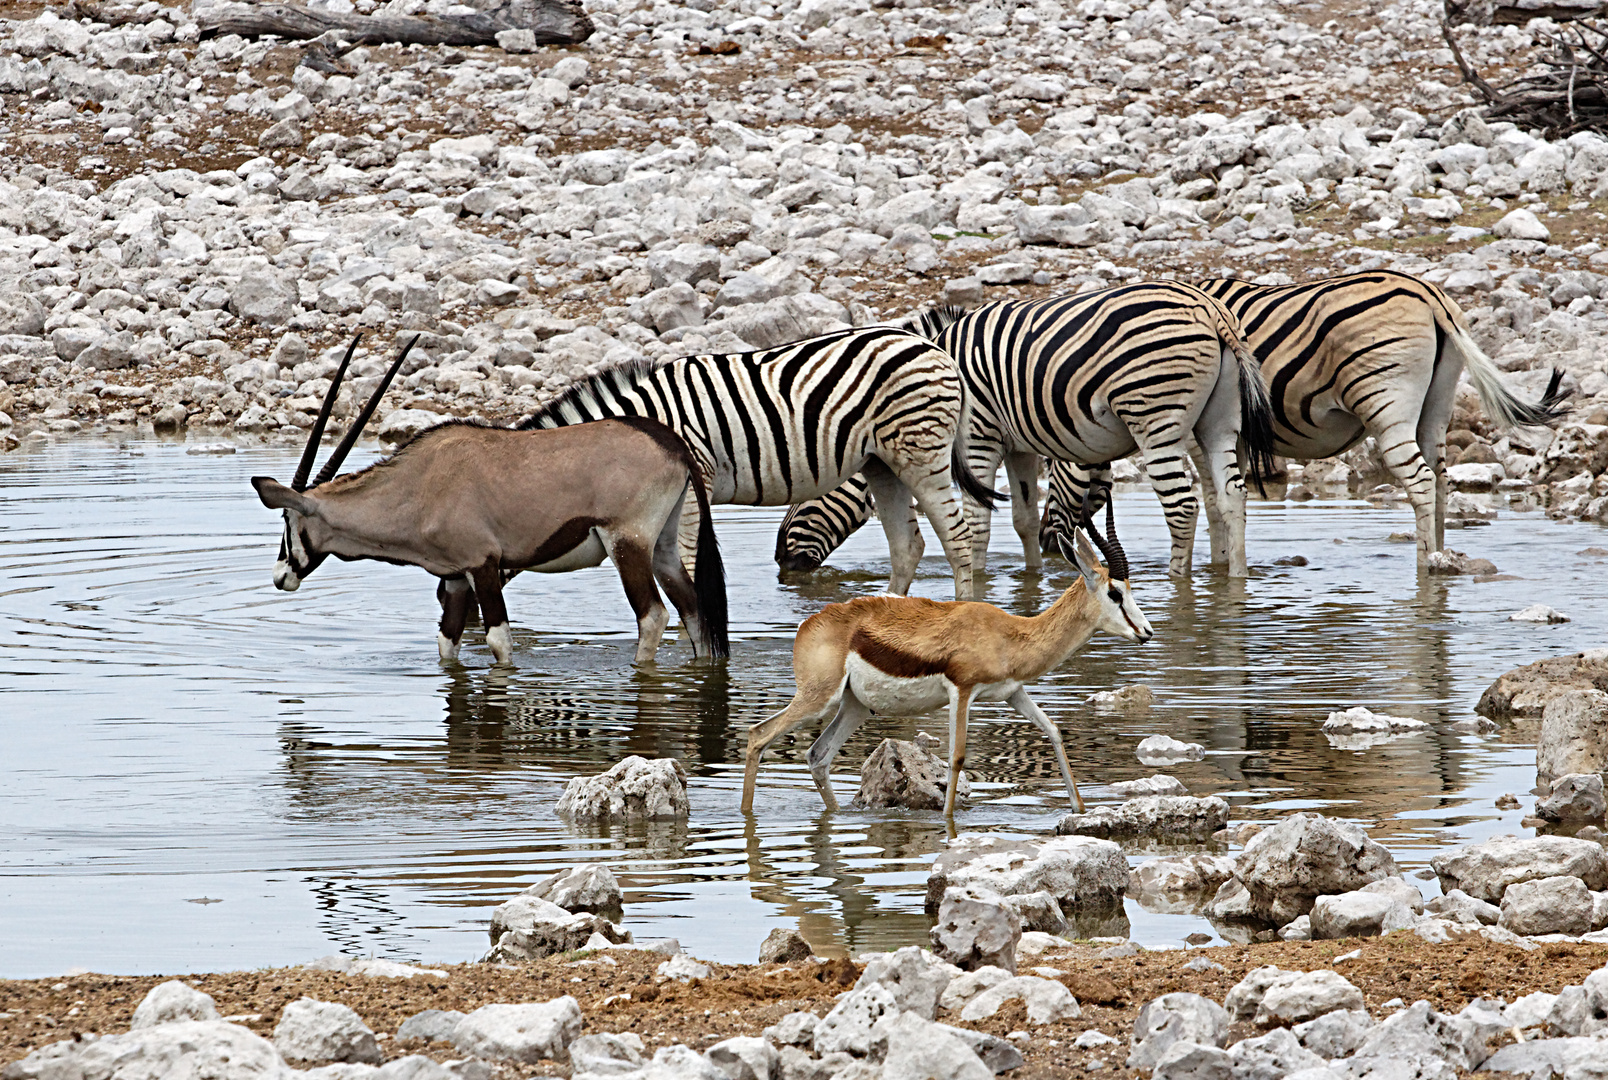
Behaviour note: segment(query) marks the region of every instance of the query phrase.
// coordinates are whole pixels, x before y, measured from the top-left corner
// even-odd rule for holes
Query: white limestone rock
[[[1556,836],[1517,837],[1499,836],[1479,844],[1455,848],[1432,858],[1431,865],[1439,877],[1441,887],[1445,894],[1457,889],[1478,900],[1499,905],[1506,889],[1514,883],[1561,876],[1579,877],[1590,891],[1608,890],[1608,855],[1600,844],[1575,838]]]
[[[1242,1040],[1227,1049],[1234,1080],[1280,1080],[1304,1069],[1325,1069],[1328,1063],[1323,1057],[1302,1046],[1297,1037],[1289,1028],[1279,1027],[1265,1035]]]
[[[952,841],[933,863],[927,881],[926,906],[929,914],[936,914],[948,887],[976,888],[1007,896],[1047,891],[1064,909],[1107,908],[1117,905],[1127,888],[1128,868],[1119,846],[1111,841],[1075,836],[1020,840],[978,835],[964,835]]]
[[[373,1033],[353,1009],[347,1006],[304,997],[286,1005],[274,1034],[274,1046],[286,1060],[355,1062],[375,1064],[383,1059]]]
[[[591,864],[561,871],[527,888],[525,894],[546,901],[572,913],[586,913],[603,914],[622,911],[623,895],[617,878],[606,866]]]
[[[1608,693],[1593,689],[1568,691],[1555,696],[1542,708],[1542,722],[1536,753],[1538,780],[1544,785],[1559,777],[1575,774],[1600,774],[1608,770]]]
[[[1139,837],[1157,837],[1205,839],[1227,825],[1230,809],[1226,801],[1217,796],[1199,797],[1167,795],[1149,795],[1131,798],[1117,806],[1100,806],[1087,813],[1066,815],[1057,822],[1056,833],[1062,835],[1086,835],[1109,839]]]
[[[1159,734],[1150,736],[1140,742],[1135,749],[1136,755],[1143,764],[1155,766],[1187,761],[1201,760],[1205,755],[1205,749],[1201,744],[1185,743],[1168,736]]]
[[[684,954],[678,954],[659,964],[656,970],[656,977],[679,981],[684,983],[696,979],[709,979],[713,970],[707,965]]]
[[[578,821],[649,819],[685,819],[689,812],[685,786],[686,774],[678,760],[670,758],[651,760],[632,755],[598,776],[572,778],[555,808],[559,816]]]
[[[929,932],[937,956],[961,969],[972,970],[981,967],[998,967],[1013,973],[1016,969],[1015,949],[1021,936],[1021,921],[1017,912],[998,894],[982,887],[963,888],[951,887],[945,891],[936,924]]]
[[[855,985],[855,989],[863,989],[873,984],[882,985],[891,991],[900,1010],[931,1020],[935,1017],[939,1001],[951,980],[962,974],[962,969],[919,947],[909,946],[891,953],[879,954],[869,960]]]
[[[777,1052],[764,1038],[748,1036],[737,1036],[720,1041],[709,1047],[705,1054],[706,1058],[731,1080],[771,1080],[780,1067]]]
[[[1127,1059],[1127,1067],[1133,1069],[1155,1069],[1167,1049],[1177,1043],[1191,1043],[1209,1047],[1223,1047],[1226,1043],[1230,1018],[1222,1006],[1197,994],[1176,992],[1163,995],[1145,1005],[1136,1017],[1130,1041],[1132,1049]]]
[[[1528,606],[1509,616],[1509,621],[1542,624],[1560,624],[1570,622],[1570,617],[1545,604],[1537,603]]]
[[[1567,823],[1577,825],[1601,820],[1608,807],[1601,774],[1572,774],[1560,777],[1553,781],[1549,793],[1538,801],[1535,808],[1536,816],[1548,821]]]
[[[568,995],[545,1002],[518,1004],[494,1004],[483,1006],[466,1015],[454,1029],[451,1040],[461,1052],[480,1058],[535,1063],[545,1059],[567,1060],[569,1044],[581,1033],[583,1018],[577,1001]]]
[[[1234,857],[1205,853],[1195,853],[1186,855],[1166,856],[1151,859],[1141,863],[1130,872],[1128,893],[1144,903],[1162,898],[1184,896],[1209,897],[1236,874],[1236,863]]]
[[[1343,894],[1317,897],[1310,913],[1311,937],[1316,940],[1377,936],[1414,926],[1415,914],[1399,897],[1358,890]]]
[[[1326,1059],[1341,1058],[1354,1053],[1366,1040],[1375,1023],[1364,1010],[1338,1010],[1326,1013],[1312,1020],[1295,1025],[1290,1029],[1303,1047]]]
[[[1549,241],[1551,234],[1547,226],[1540,221],[1533,212],[1522,208],[1510,211],[1493,226],[1492,230],[1498,237],[1524,240]]]
[[[1244,885],[1244,916],[1280,925],[1309,912],[1317,896],[1342,894],[1398,873],[1392,855],[1355,825],[1335,822],[1318,814],[1302,813],[1287,817],[1251,838],[1237,859],[1238,879]],[[1221,888],[1217,899],[1226,899]]]
[[[42,1047],[4,1067],[5,1080],[59,1080],[72,1077],[141,1080],[168,1077],[213,1077],[231,1080],[293,1080],[300,1075],[286,1064],[272,1043],[242,1026],[218,1020],[202,1021],[186,1020],[158,1024],[91,1040],[69,1039]]]
[[[1292,1025],[1308,1021],[1331,1012],[1363,1010],[1365,1002],[1361,990],[1337,972],[1321,969],[1304,973],[1285,973],[1271,983],[1263,994],[1256,1010],[1254,1021],[1261,1026],[1276,1024]]]
[[[1581,879],[1571,876],[1556,876],[1519,882],[1509,885],[1502,894],[1500,926],[1520,935],[1564,934],[1577,936],[1593,930],[1594,903],[1592,894]]]
[[[910,1012],[889,1012],[875,1024],[874,1041],[882,1057],[881,1080],[926,1080],[938,1077],[957,1080],[991,1080],[995,1072],[955,1029],[926,1020]]]
[[[213,1021],[221,1019],[212,997],[178,980],[169,980],[152,988],[136,1008],[131,1023],[131,1031],[179,1021]]]
[[[872,1027],[886,1014],[897,1014],[899,1010],[894,993],[886,987],[875,983],[861,989],[855,989],[844,995],[814,1029],[814,1048],[818,1056],[840,1051],[862,1057],[872,1052]]]
[[[1187,794],[1187,789],[1177,778],[1167,774],[1155,774],[1149,777],[1125,781],[1117,781],[1109,785],[1112,791],[1120,797],[1126,799],[1147,796],[1181,796]]]
[[[1029,1023],[1040,1025],[1080,1017],[1081,1011],[1069,989],[1060,982],[1036,976],[1016,976],[997,983],[970,998],[962,1008],[960,1016],[963,1021],[976,1022],[992,1016],[1007,1002],[1021,1000],[1026,1008]]]

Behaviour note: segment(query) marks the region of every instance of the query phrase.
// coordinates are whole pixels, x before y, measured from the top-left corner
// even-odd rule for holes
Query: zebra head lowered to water
[[[406,357],[404,349],[310,487],[307,478],[356,341],[335,374],[291,485],[261,476],[251,478],[264,506],[283,512],[284,532],[273,578],[278,589],[292,591],[330,555],[345,560],[369,559],[419,567],[440,579],[437,593],[442,609],[438,643],[442,659],[455,659],[472,604],[477,601],[490,647],[499,665],[511,662],[512,641],[503,591],[505,577],[522,570],[562,572],[613,561],[636,617],[639,633],[635,661],[652,662],[668,618],[655,581],[672,597],[699,655],[727,655],[725,577],[700,476],[688,448],[673,432],[653,420],[630,418],[552,431],[519,431],[453,421],[425,430],[385,459],[354,474],[335,475]],[[693,578],[688,577],[677,552],[677,536],[683,500],[690,486],[701,512]]]
[[[878,504],[909,508],[913,497],[936,531],[952,568],[957,599],[972,596],[972,545],[965,511],[951,484],[956,480],[971,497],[991,505],[995,494],[959,466],[956,440],[967,419],[968,399],[955,363],[945,351],[919,335],[894,327],[876,326],[841,331],[757,352],[690,356],[662,363],[632,362],[577,381],[518,425],[522,428],[554,428],[613,416],[646,416],[671,428],[686,442],[708,482],[711,502],[750,505],[788,505],[826,494],[860,471]],[[889,591],[902,595],[912,582],[921,549],[914,511],[883,515],[892,564]]]
[[[869,714],[913,715],[948,705],[950,764],[945,813],[953,814],[959,776],[965,764],[969,707],[975,701],[1005,701],[1049,738],[1074,808],[1083,808],[1058,729],[1027,693],[1026,686],[1065,661],[1100,630],[1137,643],[1150,640],[1154,633],[1131,594],[1127,558],[1115,534],[1113,512],[1108,504],[1106,536],[1102,538],[1086,517],[1066,552],[1081,574],[1056,602],[1037,616],[1021,617],[982,602],[943,602],[907,597],[868,597],[826,607],[799,626],[793,649],[796,694],[785,709],[749,730],[741,810],[751,813],[759,763],[766,746],[799,724],[834,717],[807,753],[810,771],[828,810],[838,806],[830,785],[830,764],[839,750]],[[1106,559],[1103,567],[1088,538],[1092,538]]]

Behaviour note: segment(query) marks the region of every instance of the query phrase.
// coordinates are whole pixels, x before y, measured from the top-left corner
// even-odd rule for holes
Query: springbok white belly
[[[904,677],[891,675],[873,666],[856,653],[850,651],[845,660],[846,684],[858,699],[876,714],[906,716],[929,712],[949,705],[953,684],[943,675]],[[973,700],[996,701],[1005,700],[1021,686],[1019,682],[1010,681],[979,686]]]

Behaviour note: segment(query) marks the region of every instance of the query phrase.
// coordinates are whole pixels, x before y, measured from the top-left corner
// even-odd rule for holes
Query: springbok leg
[[[474,592],[480,607],[487,643],[499,665],[511,664],[512,642],[507,611],[502,592],[502,576],[498,560],[494,557],[473,571]]]
[[[849,689],[845,689],[836,716],[811,746],[807,755],[808,767],[828,811],[837,811],[838,805],[830,783],[830,765],[846,741],[871,713],[869,709]]]
[[[969,703],[976,688],[955,686],[951,690],[950,748],[950,766],[944,811],[946,818],[952,818],[958,792],[958,780],[965,763]]]
[[[648,546],[633,538],[606,538],[609,554],[618,572],[628,600],[636,616],[639,630],[638,646],[633,662],[638,666],[652,663],[661,642],[664,630],[668,623],[668,616],[655,583],[653,552]]]
[[[467,578],[440,578],[437,591],[437,598],[443,611],[438,634],[438,650],[441,660],[456,660],[465,626],[467,622],[473,599]]]
[[[757,778],[757,771],[764,750],[776,739],[798,725],[822,718],[837,707],[838,702],[837,683],[819,679],[814,685],[800,685],[789,705],[780,712],[750,728],[745,756],[744,782],[741,806],[742,813],[751,813]]]
[[[1054,723],[1030,698],[1025,688],[1018,690],[1007,699],[1011,707],[1042,731],[1050,741],[1075,811],[1082,814],[1084,805],[1076,786],[1060,734]]]

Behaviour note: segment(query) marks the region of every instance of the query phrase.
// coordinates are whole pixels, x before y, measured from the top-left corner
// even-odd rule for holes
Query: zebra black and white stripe
[[[971,422],[961,436],[967,473],[991,478],[1003,459],[1009,479],[1015,526],[1037,567],[1037,477],[1039,456],[1097,465],[1138,450],[1162,504],[1172,537],[1170,573],[1189,573],[1198,507],[1183,457],[1194,454],[1216,522],[1221,520],[1230,574],[1244,575],[1244,488],[1236,444],[1243,434],[1253,478],[1260,482],[1271,466],[1271,420],[1265,384],[1233,318],[1221,304],[1192,286],[1171,282],[1148,282],[1047,300],[996,302],[966,314],[949,308],[917,316],[908,325],[939,343],[960,365],[972,407]],[[988,515],[971,506],[974,566],[982,567],[988,539]]]
[[[782,506],[824,495],[862,470],[873,497],[891,506],[909,506],[913,496],[939,536],[954,573],[957,598],[971,597],[970,532],[953,478],[975,497],[989,501],[994,494],[963,471],[952,477],[956,437],[966,417],[966,395],[955,362],[929,340],[900,328],[881,326],[846,330],[753,353],[696,355],[662,363],[637,362],[615,367],[577,382],[518,425],[523,428],[559,426],[624,415],[652,417],[674,430],[687,444],[709,484],[711,502]],[[884,521],[892,559],[891,591],[904,594],[913,579],[920,541],[913,512]]]
[[[1548,424],[1559,414],[1558,371],[1539,404],[1522,403],[1502,386],[1494,365],[1472,339],[1462,309],[1436,286],[1394,271],[1373,271],[1298,285],[1260,286],[1235,279],[1214,279],[1201,286],[1234,313],[1271,389],[1275,452],[1300,461],[1340,454],[1366,436],[1374,437],[1391,472],[1405,487],[1414,510],[1420,562],[1443,547],[1446,495],[1444,444],[1457,382],[1465,368],[1489,418],[1502,426]],[[1068,461],[1054,466],[1040,537],[1030,548],[1053,544],[1055,530],[1069,536],[1092,472]],[[849,534],[796,538],[828,553]]]

